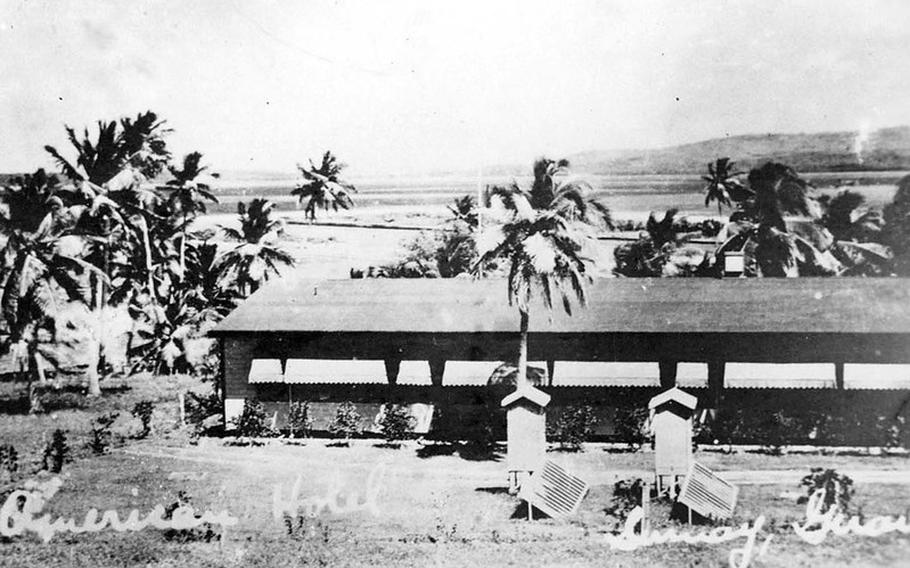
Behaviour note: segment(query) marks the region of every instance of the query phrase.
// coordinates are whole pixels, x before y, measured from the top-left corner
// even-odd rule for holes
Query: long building
[[[910,280],[891,278],[736,279],[600,279],[589,287],[586,306],[565,315],[560,305],[549,312],[540,302],[532,306],[528,354],[542,385],[559,400],[608,396],[610,386],[662,388],[678,384],[697,390],[703,407],[718,407],[727,388],[759,388],[775,390],[818,388],[866,390],[910,388]],[[234,417],[249,397],[269,402],[347,398],[378,402],[392,397],[406,401],[477,400],[502,369],[499,364],[516,359],[519,335],[518,309],[508,304],[506,283],[501,280],[443,279],[374,279],[321,281],[285,279],[270,283],[244,302],[211,333],[221,342],[226,419]]]

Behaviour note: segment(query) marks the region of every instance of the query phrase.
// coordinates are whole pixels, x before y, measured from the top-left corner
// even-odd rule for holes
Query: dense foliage
[[[554,421],[548,423],[548,437],[559,444],[561,449],[569,451],[579,451],[583,448],[583,444],[589,440],[598,421],[595,410],[592,406],[587,405],[581,406],[572,406],[563,410]]]
[[[216,177],[203,162],[203,154],[193,151],[174,164],[166,143],[170,131],[153,111],[130,118],[98,123],[96,133],[66,128],[72,158],[54,147],[45,147],[59,166],[63,179],[42,170],[10,179],[0,193],[0,233],[5,238],[0,257],[0,305],[9,334],[5,347],[14,351],[29,383],[44,383],[46,368],[52,371],[64,357],[54,352],[69,348],[87,362],[90,394],[100,394],[99,379],[128,357],[128,369],[164,373],[211,372],[211,343],[204,334],[236,304],[293,259],[274,242],[280,237],[280,223],[269,216],[273,206],[264,200],[239,205],[240,229],[225,227],[225,235],[241,243],[221,254],[208,233],[194,230],[194,219],[207,211],[207,203],[217,201],[209,181]],[[112,325],[120,313],[135,323]],[[40,400],[32,387],[30,400],[37,410]],[[69,328],[68,336],[82,336],[70,342],[60,334]],[[121,345],[128,346],[127,354],[114,353]]]

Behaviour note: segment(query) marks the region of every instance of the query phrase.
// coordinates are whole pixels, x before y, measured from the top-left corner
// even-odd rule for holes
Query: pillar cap
[[[698,401],[697,397],[683,391],[677,387],[673,387],[652,398],[649,403],[648,408],[652,410],[662,405],[672,401],[677,403],[691,410],[696,408]]]
[[[532,386],[528,385],[527,386],[519,387],[513,392],[504,398],[501,403],[501,407],[509,407],[522,399],[526,399],[540,407],[544,407],[549,403],[551,396],[543,391]]]

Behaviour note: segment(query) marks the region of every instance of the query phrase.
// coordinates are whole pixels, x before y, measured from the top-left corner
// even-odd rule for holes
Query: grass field
[[[46,509],[54,516],[81,519],[89,508],[149,511],[155,504],[170,505],[183,490],[196,510],[229,511],[240,523],[226,530],[222,540],[188,540],[153,529],[132,533],[60,534],[46,545],[33,536],[4,539],[0,545],[0,566],[153,566],[157,567],[242,566],[425,566],[429,565],[544,566],[726,566],[729,550],[742,545],[739,541],[718,545],[662,545],[635,552],[615,552],[604,541],[604,534],[617,528],[619,520],[606,514],[615,481],[648,469],[654,456],[648,453],[614,453],[596,445],[581,453],[552,452],[549,457],[570,468],[592,486],[577,515],[565,522],[548,519],[527,522],[520,500],[508,494],[501,452],[481,459],[447,451],[429,451],[412,442],[398,449],[381,447],[378,440],[357,440],[349,447],[334,447],[325,440],[306,440],[303,445],[233,446],[220,439],[203,439],[193,446],[185,429],[178,429],[174,393],[188,387],[203,391],[208,387],[184,378],[143,377],[130,380],[83,409],[58,410],[45,416],[0,415],[0,442],[15,444],[24,455],[51,428],[66,428],[77,458],[63,469],[64,485]],[[775,534],[766,556],[754,562],[755,566],[857,566],[906,565],[910,547],[910,536],[833,537],[818,547],[799,542],[787,525],[804,516],[804,507],[794,501],[799,489],[793,481],[814,466],[831,467],[857,476],[855,506],[867,516],[910,512],[910,483],[878,484],[862,482],[864,472],[887,470],[898,480],[910,478],[910,459],[903,457],[731,454],[698,452],[697,458],[720,472],[769,471],[752,476],[766,481],[742,486],[734,524],[746,522],[763,513],[768,521],[763,535]],[[302,477],[300,498],[325,497],[335,483],[342,494],[353,493],[357,501],[366,499],[370,474],[380,466],[384,472],[374,486],[378,516],[366,511],[332,513],[325,511],[289,528],[272,514],[274,492],[286,506],[295,479]],[[121,439],[108,455],[92,456],[83,445],[92,416],[118,408],[123,415],[114,426]],[[130,439],[139,426],[127,413],[137,400],[156,400],[155,432],[149,440]],[[667,506],[656,505],[654,519],[657,527],[669,526]]]

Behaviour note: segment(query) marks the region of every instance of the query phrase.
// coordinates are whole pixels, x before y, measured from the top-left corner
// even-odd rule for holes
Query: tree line
[[[293,265],[294,259],[277,242],[284,225],[273,214],[274,205],[263,198],[238,204],[238,226],[216,228],[230,245],[220,250],[214,239],[216,230],[195,230],[194,221],[217,199],[209,182],[214,177],[198,151],[175,160],[167,146],[167,137],[172,131],[151,110],[131,118],[98,122],[96,132],[65,127],[69,148],[44,147],[59,167],[59,174],[39,170],[7,180],[0,193],[0,232],[3,236],[0,299],[5,327],[3,345],[14,353],[20,372],[29,384],[29,402],[37,403],[35,384],[45,382],[44,368],[61,364],[67,341],[76,337],[88,352],[88,394],[100,395],[99,377],[112,371],[110,346],[126,331],[128,372],[146,370],[156,373],[203,371],[214,364],[205,332],[284,266]],[[124,330],[122,314],[130,315]]]

